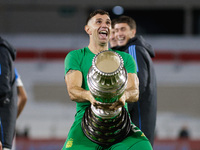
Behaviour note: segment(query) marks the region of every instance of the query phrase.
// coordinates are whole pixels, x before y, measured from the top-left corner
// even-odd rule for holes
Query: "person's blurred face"
[[[117,41],[115,37],[115,29],[111,29],[111,30],[110,34],[111,32],[110,37],[110,46],[113,47],[117,46]]]
[[[86,32],[90,35],[92,41],[96,42],[101,45],[107,44],[109,40],[111,27],[111,21],[109,17],[110,16],[105,15],[102,15],[98,14],[93,17],[92,17],[88,23],[85,28]]]
[[[115,31],[115,37],[117,41],[118,46],[123,46],[127,44],[129,40],[135,36],[136,31],[135,29],[131,29],[127,23],[117,23],[117,25],[116,23],[114,27]]]

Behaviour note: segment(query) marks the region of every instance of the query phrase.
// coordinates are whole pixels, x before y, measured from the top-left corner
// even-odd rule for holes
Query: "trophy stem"
[[[103,119],[110,119],[115,117],[121,113],[122,109],[123,108],[118,108],[117,110],[113,111],[109,110],[97,109],[92,105],[91,104],[91,109],[94,114],[99,117]]]

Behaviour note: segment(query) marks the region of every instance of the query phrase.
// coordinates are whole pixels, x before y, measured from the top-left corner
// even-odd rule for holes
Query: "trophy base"
[[[82,120],[82,129],[85,135],[92,141],[100,145],[105,147],[110,146],[121,141],[127,136],[130,131],[131,126],[131,122],[128,113],[124,107],[122,107],[122,109],[120,113],[117,116],[107,119],[100,118],[99,116],[95,115],[96,114],[92,111],[91,107],[87,107],[84,116]]]

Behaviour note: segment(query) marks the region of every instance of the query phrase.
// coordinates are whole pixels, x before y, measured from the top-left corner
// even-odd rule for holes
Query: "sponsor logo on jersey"
[[[68,148],[72,147],[73,143],[73,139],[71,138],[67,141],[66,148]]]
[[[135,126],[136,125],[131,124],[132,128],[132,131],[136,133],[137,132],[141,132],[141,130]]]
[[[136,132],[140,132],[141,133],[141,137],[146,137],[144,133],[136,126],[132,124],[131,123],[132,128],[131,128],[133,132],[138,133]]]

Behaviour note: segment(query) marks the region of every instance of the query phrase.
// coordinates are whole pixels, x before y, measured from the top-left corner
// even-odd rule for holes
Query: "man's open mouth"
[[[102,38],[107,38],[108,34],[108,32],[106,31],[100,31],[99,34],[101,37]]]
[[[123,41],[125,38],[126,37],[118,37],[118,41]]]

